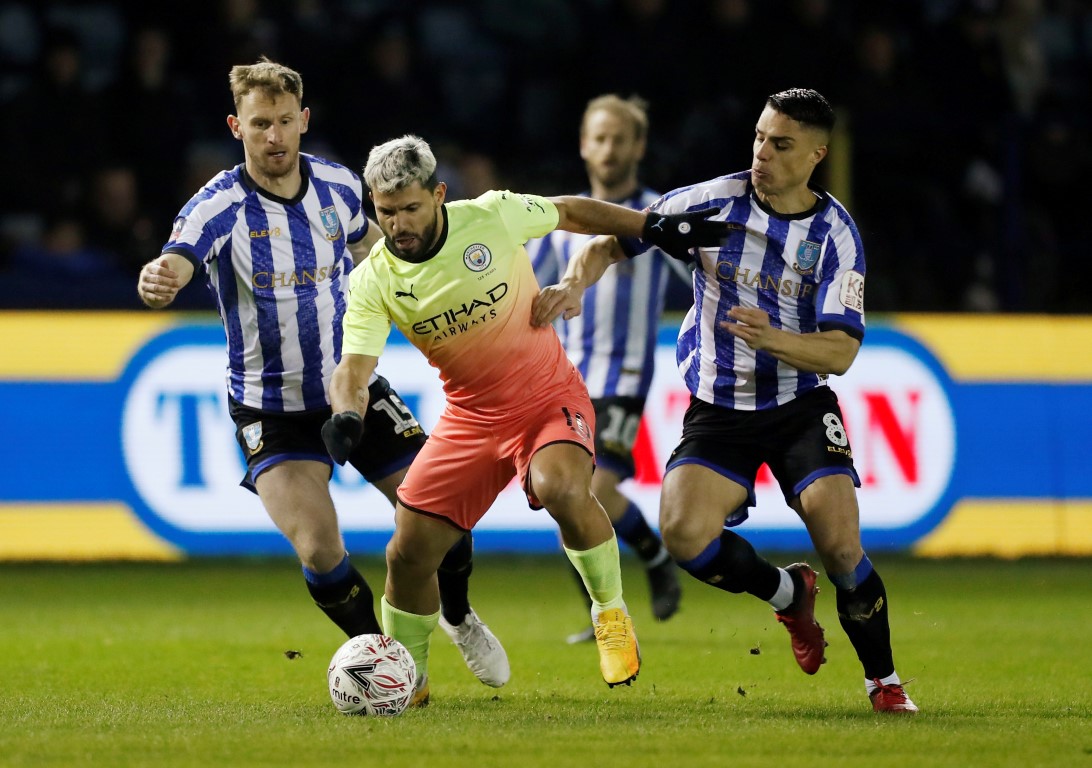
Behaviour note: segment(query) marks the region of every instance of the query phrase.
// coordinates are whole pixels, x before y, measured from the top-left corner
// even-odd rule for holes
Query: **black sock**
[[[467,532],[446,554],[438,569],[438,580],[442,615],[447,622],[456,626],[462,624],[470,610],[468,591],[469,586],[468,582],[473,568],[473,547],[471,534]]]
[[[661,539],[650,527],[640,510],[634,503],[630,502],[622,518],[611,523],[619,538],[635,551],[639,558],[647,564],[656,559],[663,551],[663,545]]]
[[[701,554],[689,561],[679,562],[679,566],[700,580],[717,588],[734,593],[748,593],[768,602],[780,587],[781,579],[779,569],[759,556],[750,543],[735,533],[725,530],[718,539],[714,539]]]
[[[836,586],[836,602],[839,620],[863,666],[866,679],[886,678],[895,671],[891,646],[887,598],[884,584],[875,569],[854,590],[847,590]]]
[[[315,583],[308,579],[306,583],[309,591],[316,604],[347,636],[352,637],[363,634],[381,634],[382,630],[374,610],[372,592],[362,575],[350,564],[346,561],[346,572],[344,576],[329,583]]]

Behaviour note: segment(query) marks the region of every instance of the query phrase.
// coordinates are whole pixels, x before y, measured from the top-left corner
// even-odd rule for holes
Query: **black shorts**
[[[236,425],[236,437],[246,459],[248,471],[240,485],[254,491],[254,480],[259,474],[275,464],[289,460],[311,460],[333,465],[321,436],[321,428],[332,412],[330,407],[302,412],[274,413],[248,407],[229,397],[229,412]],[[347,461],[369,482],[380,480],[409,465],[428,437],[412,413],[381,375],[369,387],[369,408],[364,417],[364,436]]]
[[[755,505],[754,484],[760,465],[766,462],[776,479],[787,502],[792,501],[812,482],[820,477],[835,474],[848,474],[859,488],[860,482],[852,461],[852,453],[835,393],[826,386],[820,386],[783,405],[771,409],[752,411],[736,410],[713,405],[692,397],[684,418],[682,438],[666,464],[668,469],[681,464],[694,463],[705,466],[742,485],[748,492],[747,506]],[[731,516],[726,525],[736,525],[747,517],[745,507]]]
[[[632,477],[635,472],[633,450],[646,400],[642,398],[629,396],[615,396],[592,400],[596,419],[595,449],[596,455],[596,464],[617,474],[623,479]]]

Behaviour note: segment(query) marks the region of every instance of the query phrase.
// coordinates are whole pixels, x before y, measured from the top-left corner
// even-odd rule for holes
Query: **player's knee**
[[[661,538],[670,554],[677,559],[688,559],[693,556],[692,552],[693,546],[693,537],[689,535],[682,521],[671,519],[666,520],[661,516],[660,529]]]
[[[678,559],[680,567],[699,580],[726,591],[737,593],[753,591],[755,575],[763,562],[749,543],[741,537],[729,531],[725,531],[707,543],[702,550],[688,559]]]
[[[822,547],[817,545],[816,548],[823,562],[828,575],[833,580],[837,581],[836,576],[844,574],[852,574],[864,557],[864,552],[859,541],[855,539],[842,542],[832,542]]]
[[[856,591],[860,585],[870,580],[875,572],[872,564],[866,553],[860,552],[855,564],[850,567],[843,567],[838,570],[828,569],[827,574],[831,582],[837,587],[839,591],[852,592]]]
[[[718,588],[736,594],[747,592],[753,583],[752,577],[760,561],[754,549],[746,540],[730,531],[724,531],[695,559],[679,563],[683,568],[697,578]]]
[[[622,506],[628,501],[620,491],[618,487],[619,483],[618,475],[610,471],[598,468],[592,476],[591,487],[592,492],[606,509],[609,501],[612,506]]]
[[[444,556],[451,546],[451,542],[438,539],[429,534],[401,535],[396,530],[396,535],[391,538],[386,547],[386,561],[389,578],[396,580],[405,580],[420,581],[428,578],[437,571]]]
[[[404,578],[412,578],[417,568],[412,548],[402,547],[399,539],[396,535],[388,541],[385,552],[386,564],[389,576],[392,580],[398,580]]]
[[[569,472],[557,471],[549,473],[544,473],[534,478],[532,490],[535,497],[552,515],[566,515],[589,504],[591,499],[590,489],[586,479]]]
[[[698,555],[717,534],[717,529],[708,529],[697,516],[681,514],[676,514],[673,508],[661,505],[659,525],[661,537],[670,554],[677,560],[688,560]]]
[[[338,565],[345,556],[345,548],[340,536],[331,537],[322,535],[318,532],[306,531],[297,531],[289,538],[302,565],[316,573],[326,573]]]

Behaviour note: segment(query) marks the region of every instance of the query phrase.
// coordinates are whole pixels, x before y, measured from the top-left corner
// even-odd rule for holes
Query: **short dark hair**
[[[766,101],[767,106],[805,126],[818,128],[830,134],[835,124],[835,113],[826,98],[816,90],[801,88],[791,88],[769,96]]]

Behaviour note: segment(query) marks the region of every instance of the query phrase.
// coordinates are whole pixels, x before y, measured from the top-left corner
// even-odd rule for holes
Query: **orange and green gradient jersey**
[[[571,367],[553,327],[533,328],[530,322],[530,306],[539,289],[524,243],[552,231],[560,220],[555,206],[543,197],[492,190],[475,199],[444,204],[442,233],[431,257],[415,264],[394,256],[382,239],[350,276],[350,300],[344,320],[343,352],[379,357],[385,347],[392,321],[438,370],[449,402],[487,416],[508,415],[535,407],[536,394],[571,381]]]

